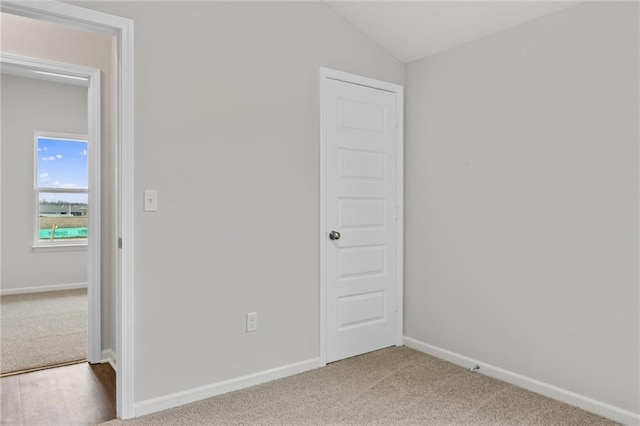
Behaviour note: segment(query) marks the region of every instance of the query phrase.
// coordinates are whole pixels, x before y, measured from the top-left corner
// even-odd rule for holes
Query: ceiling
[[[581,0],[570,0],[558,2],[536,1],[484,1],[480,0],[468,1],[442,0],[444,1],[325,1],[329,6],[387,50],[399,60],[405,63],[429,56],[543,16],[574,5]]]

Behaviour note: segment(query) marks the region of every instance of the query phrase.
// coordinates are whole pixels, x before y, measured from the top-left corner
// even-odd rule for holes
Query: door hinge
[[[399,210],[400,212],[399,206],[396,206],[395,215],[396,222],[398,219],[399,221]]]
[[[122,238],[120,237],[119,236],[117,244],[119,249],[122,249]]]

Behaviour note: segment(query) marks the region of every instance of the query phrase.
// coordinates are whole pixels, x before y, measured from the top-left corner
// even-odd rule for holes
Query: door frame
[[[87,129],[87,135],[89,143],[89,174],[88,178],[89,187],[88,200],[91,211],[88,223],[87,259],[88,267],[87,292],[88,304],[88,362],[93,363],[101,363],[101,225],[101,203],[101,162],[100,158],[101,136],[101,87],[100,70],[93,68],[4,53],[0,51],[0,62],[2,66],[2,74],[14,75],[22,77],[87,87],[87,114],[88,118]],[[45,250],[57,250],[53,247]],[[37,229],[34,226],[34,237]],[[60,76],[69,76],[71,79]]]
[[[326,168],[327,164],[326,155],[326,125],[325,108],[327,104],[327,80],[335,80],[386,91],[396,94],[397,109],[396,114],[397,147],[396,212],[396,292],[396,334],[395,338],[396,346],[403,346],[403,247],[404,171],[404,103],[403,99],[404,93],[403,86],[328,68],[320,67],[320,117],[319,200],[319,331],[320,365],[325,366],[327,362],[327,328],[326,324],[327,318],[326,312],[327,306],[327,278],[326,274],[327,242],[326,193],[327,183]]]
[[[70,4],[51,0],[35,2],[28,2],[12,0],[3,0],[0,4],[0,11],[45,21],[54,22],[86,30],[100,32],[116,37],[117,83],[116,146],[116,205],[113,212],[116,216],[116,235],[112,235],[113,243],[118,246],[114,271],[116,306],[115,328],[116,340],[116,398],[117,416],[123,419],[134,418],[134,305],[133,293],[134,275],[134,47],[133,20],[116,16]]]

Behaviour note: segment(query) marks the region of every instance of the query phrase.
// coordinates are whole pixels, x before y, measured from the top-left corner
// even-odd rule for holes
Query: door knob
[[[331,231],[329,234],[329,238],[332,240],[339,240],[341,236],[340,232],[336,231]]]

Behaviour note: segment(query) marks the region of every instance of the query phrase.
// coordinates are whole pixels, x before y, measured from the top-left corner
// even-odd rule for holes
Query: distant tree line
[[[42,205],[58,205],[60,206],[65,205],[65,206],[70,204],[73,205],[84,205],[84,206],[88,205],[87,203],[75,202],[61,201],[57,201],[41,200],[40,203]]]

